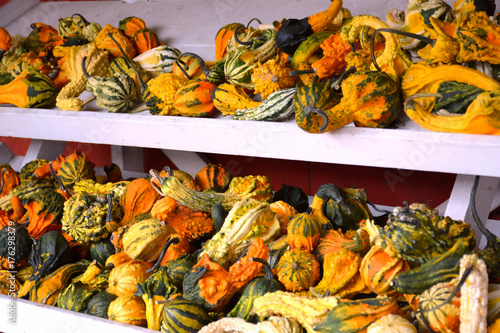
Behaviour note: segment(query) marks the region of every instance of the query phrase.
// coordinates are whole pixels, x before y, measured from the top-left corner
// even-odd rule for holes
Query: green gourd
[[[180,56],[181,52],[177,49],[166,45],[161,45],[145,52],[133,58],[133,61],[139,65],[141,69],[149,73],[152,77],[156,77],[163,73],[172,73],[172,67],[176,60]]]
[[[90,298],[88,302],[87,306],[84,312],[86,314],[102,318],[108,319],[108,313],[107,315],[109,304],[117,298],[117,296],[112,294],[105,291],[100,291],[102,292],[97,293]]]
[[[167,333],[196,333],[204,326],[212,322],[212,319],[204,308],[199,304],[193,301],[186,300],[181,297],[178,297],[166,304],[163,310],[163,320],[161,326],[161,331]]]
[[[98,262],[102,265],[104,265],[108,257],[115,253],[115,248],[111,241],[109,237],[108,238],[104,238],[90,244],[90,256],[92,260],[96,260]]]
[[[233,115],[233,119],[240,120],[252,120],[271,121],[275,121],[287,118],[294,112],[294,97],[296,88],[289,88],[285,89],[282,89],[275,92],[270,95],[257,107],[240,110],[236,110],[235,114]]]
[[[83,57],[82,62],[82,70],[87,79],[86,90],[91,92],[96,98],[96,104],[110,112],[117,113],[124,113],[129,111],[135,103],[136,99],[136,87],[134,81],[130,76],[117,73],[108,77],[90,77],[86,70],[85,65],[86,57]]]
[[[96,292],[96,290],[88,289],[86,285],[79,281],[72,283],[65,289],[59,293],[57,300],[57,307],[68,310],[79,312],[84,312],[87,307],[87,305],[91,298]]]

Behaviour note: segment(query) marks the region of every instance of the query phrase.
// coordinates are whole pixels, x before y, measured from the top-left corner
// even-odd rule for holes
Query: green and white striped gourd
[[[144,70],[150,73],[152,77],[156,77],[163,73],[168,73],[172,72],[172,67],[176,60],[182,53],[177,49],[166,45],[162,45],[155,48],[149,50],[135,57],[133,60],[135,62]]]
[[[136,93],[136,86],[133,80],[130,76],[119,73],[115,73],[113,76],[107,77],[90,77],[87,81],[86,90],[91,92],[96,98],[96,105],[114,113],[127,113],[133,106],[137,98]]]
[[[252,108],[240,110],[236,110],[235,114],[233,115],[233,119],[240,120],[250,120],[273,121],[284,119],[291,115],[294,111],[294,98],[296,87],[279,90],[268,96],[259,106]]]
[[[277,48],[275,39],[277,30],[269,29],[264,31],[260,37],[253,39],[259,42],[258,46],[254,43],[248,47],[244,45],[233,48],[229,50],[226,56],[226,61],[224,65],[224,71],[228,82],[238,86],[250,89],[254,89],[254,83],[251,82],[251,71],[257,66],[259,61],[264,62],[277,54]]]

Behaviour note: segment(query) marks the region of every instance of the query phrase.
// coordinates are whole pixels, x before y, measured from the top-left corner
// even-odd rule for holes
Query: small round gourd
[[[108,309],[111,302],[115,300],[117,296],[112,294],[105,291],[103,291],[94,295],[89,301],[86,308],[85,312],[86,314],[107,319],[108,317]]]
[[[179,297],[164,305],[163,314],[163,318],[161,326],[161,331],[166,332],[187,333],[196,332],[204,326],[209,324],[212,320],[205,309],[199,304],[193,301],[185,300],[181,297]]]
[[[131,295],[126,296],[120,296],[110,303],[108,309],[108,319],[119,322],[137,326],[146,326],[147,322],[146,315],[146,306],[142,298],[137,296]]]
[[[112,269],[109,278],[109,285],[107,291],[117,296],[126,296],[134,294],[137,290],[137,284],[145,281],[150,274],[146,272],[153,265],[140,260],[130,260]]]
[[[395,314],[387,314],[387,315],[377,320],[370,325],[367,329],[366,333],[417,333],[416,327],[403,317],[399,315]]]
[[[301,249],[295,248],[284,253],[279,262],[276,269],[276,275],[278,279],[284,286],[287,291],[295,292],[307,290],[318,282],[320,275],[320,264],[313,254]]]
[[[306,250],[304,251],[312,252],[314,248],[317,244],[319,240],[321,232],[321,226],[320,222],[309,213],[299,213],[292,218],[289,222],[287,228],[287,241],[293,250],[296,248]]]

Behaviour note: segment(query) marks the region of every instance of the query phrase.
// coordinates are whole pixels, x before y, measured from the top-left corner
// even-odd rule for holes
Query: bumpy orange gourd
[[[112,39],[108,35],[110,32],[116,41],[121,47],[129,58],[132,59],[137,55],[135,48],[130,39],[125,36],[122,31],[116,28],[109,24],[108,24],[102,28],[102,29],[96,37],[94,41],[99,49],[106,50],[115,58],[122,56],[122,54],[120,50]]]

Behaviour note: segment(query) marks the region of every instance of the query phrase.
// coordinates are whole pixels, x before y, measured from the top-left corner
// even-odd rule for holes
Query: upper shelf
[[[222,117],[201,119],[153,116],[146,112],[138,114],[114,114],[90,108],[86,111],[74,112],[40,109],[21,109],[5,106],[0,108],[0,136],[11,136],[16,137],[170,149],[175,150],[275,158],[283,159],[396,168],[404,169],[500,177],[500,168],[496,165],[494,156],[500,156],[500,137],[496,136],[438,133],[423,129],[408,119],[402,128],[394,129],[357,128],[351,125],[330,133],[316,135],[307,133],[299,129],[293,120],[275,123],[269,122],[236,121],[229,117]],[[57,28],[58,18],[81,12],[89,20],[105,24],[117,25],[119,20],[128,16],[135,15],[145,19],[147,25],[158,33],[160,40],[184,51],[196,52],[207,60],[213,60],[213,40],[218,29],[225,24],[232,22],[247,22],[255,16],[265,23],[288,17],[301,18],[324,9],[329,5],[329,0],[316,0],[278,1],[271,3],[261,0],[243,2],[188,0],[180,2],[172,0],[144,1],[125,3],[115,1],[73,2],[41,2],[6,27],[8,31],[26,36],[29,32],[31,23],[42,21]],[[354,13],[368,13],[384,18],[390,6],[404,10],[408,2],[399,0],[400,5],[362,1],[346,0],[343,5]],[[3,13],[0,7],[0,18]]]

